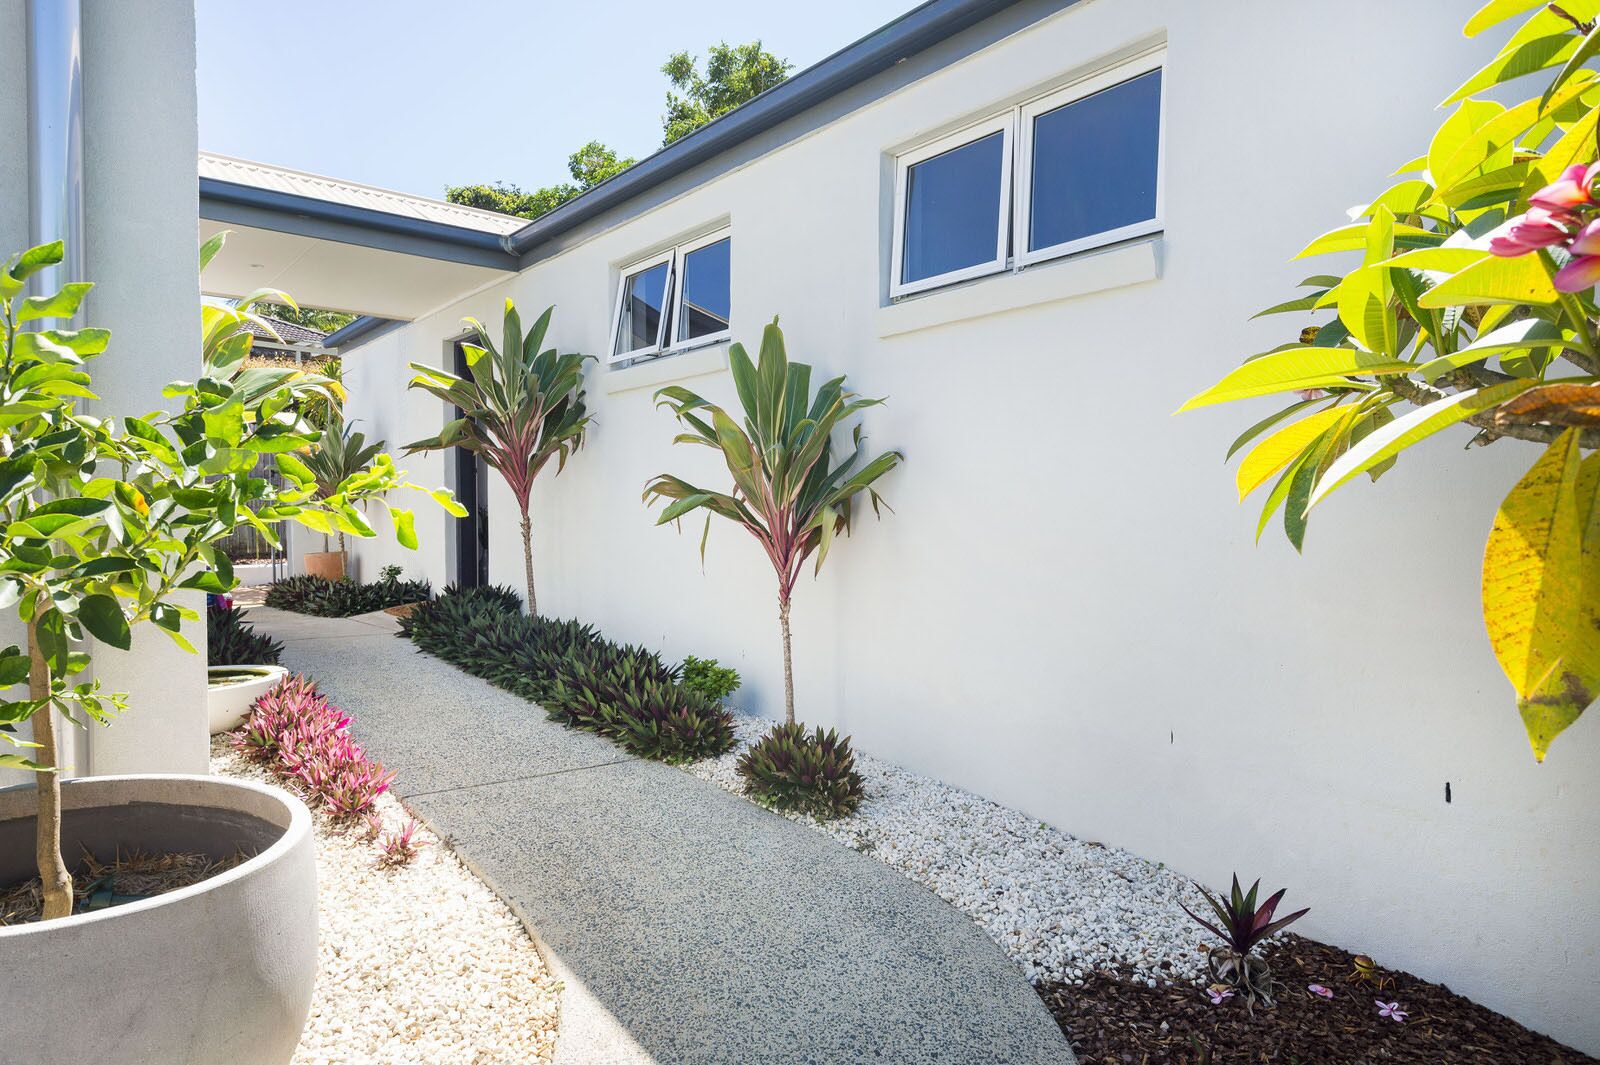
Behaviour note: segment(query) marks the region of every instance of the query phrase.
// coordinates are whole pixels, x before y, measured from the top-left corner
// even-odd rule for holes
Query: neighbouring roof
[[[322,346],[327,334],[319,330],[283,320],[269,315],[260,315],[278,333],[275,339],[265,327],[253,320],[247,320],[246,326],[260,343],[256,346],[277,346],[282,344]]]
[[[201,151],[199,155],[199,177],[329,203],[336,203],[397,216],[500,235],[512,234],[527,224],[526,219],[439,200],[420,197],[277,166]]]

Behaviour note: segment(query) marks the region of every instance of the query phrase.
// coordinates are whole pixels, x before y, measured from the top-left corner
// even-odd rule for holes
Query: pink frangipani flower
[[[1323,985],[1314,983],[1308,986],[1308,991],[1313,994],[1326,999],[1331,999],[1335,996],[1333,990]]]
[[[1213,985],[1206,989],[1206,993],[1209,997],[1212,1004],[1219,1005],[1233,996],[1234,992],[1230,989],[1219,985]]]
[[[1568,293],[1585,291],[1600,283],[1600,255],[1575,255],[1569,263],[1558,270],[1552,279],[1554,287],[1559,291]]]
[[[1579,230],[1568,246],[1570,251],[1576,256],[1586,256],[1600,254],[1600,219],[1595,219]]]
[[[1565,213],[1534,207],[1522,215],[1507,221],[1490,235],[1488,247],[1491,253],[1503,257],[1516,257],[1537,249],[1565,243],[1571,235],[1569,226],[1576,224],[1576,219]]]
[[[1396,1001],[1386,1003],[1380,999],[1375,999],[1376,1004],[1379,1008],[1380,1017],[1388,1018],[1403,1024],[1409,1014],[1400,1008],[1400,1004]]]
[[[1546,186],[1531,196],[1529,201],[1532,206],[1558,211],[1590,203],[1590,167],[1583,164],[1575,164],[1568,167],[1556,181]]]

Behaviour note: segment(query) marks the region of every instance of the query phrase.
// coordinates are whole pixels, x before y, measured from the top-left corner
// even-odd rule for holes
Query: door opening
[[[455,460],[455,483],[458,502],[467,512],[466,517],[455,519],[456,570],[455,583],[459,589],[488,585],[488,467],[475,453],[459,447],[453,449]],[[454,346],[454,373],[463,378],[469,375],[464,348],[457,342]],[[460,408],[454,408],[454,418],[462,415]]]

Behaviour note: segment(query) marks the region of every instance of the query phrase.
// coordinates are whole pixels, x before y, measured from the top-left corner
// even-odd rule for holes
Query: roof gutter
[[[341,355],[358,346],[376,339],[407,324],[406,320],[396,319],[389,319],[373,316],[361,316],[323,338],[322,345]]]
[[[498,234],[206,177],[199,178],[200,218],[499,270],[517,271],[519,259],[508,251]]]
[[[652,155],[627,170],[545,214],[502,239],[505,250],[520,257],[542,243],[555,238],[658,185],[864,81],[948,37],[958,33],[1015,4],[1019,0],[931,0]]]

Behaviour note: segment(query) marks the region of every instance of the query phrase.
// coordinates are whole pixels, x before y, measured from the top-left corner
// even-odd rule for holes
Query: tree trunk
[[[782,634],[785,689],[785,699],[786,723],[791,726],[795,724],[794,697],[790,619],[790,602],[787,596],[781,596],[779,614]]]
[[[32,715],[34,740],[41,745],[32,757],[46,769],[37,772],[35,777],[38,794],[38,807],[36,823],[36,864],[43,890],[43,921],[71,915],[73,905],[72,884],[61,853],[61,789],[52,706],[46,705]],[[28,624],[30,660],[29,693],[32,700],[48,699],[51,689],[48,666],[38,645],[35,621]]]
[[[536,617],[538,613],[536,600],[531,541],[531,518],[524,509],[520,524],[524,557],[528,612],[530,617]]]

